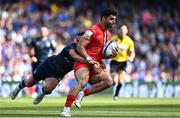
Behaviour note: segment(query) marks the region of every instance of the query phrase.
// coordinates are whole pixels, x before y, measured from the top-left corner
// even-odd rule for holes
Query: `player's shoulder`
[[[68,50],[76,47],[76,43],[73,42],[73,43],[68,44],[64,49],[64,50]]]
[[[133,40],[128,36],[126,34],[125,39],[126,39],[125,43],[131,46],[135,45],[134,44]]]
[[[99,28],[99,24],[95,24],[90,27],[92,29],[98,29]]]
[[[72,42],[67,46],[71,47],[75,47],[76,45],[76,43],[74,42]]]
[[[119,39],[118,35],[113,35],[112,38],[112,40],[116,40],[115,41]]]
[[[84,37],[88,39],[93,35],[96,35],[99,30],[99,28],[98,24],[96,24],[91,26],[86,30],[85,34],[84,32]]]
[[[96,32],[100,29],[98,25],[99,24],[94,24],[96,25],[93,25],[87,29],[91,31],[94,33]]]
[[[130,36],[126,35],[124,38],[129,42],[133,42],[132,38]]]

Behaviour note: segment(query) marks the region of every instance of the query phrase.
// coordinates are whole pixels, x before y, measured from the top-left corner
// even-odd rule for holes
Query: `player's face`
[[[80,41],[79,40],[83,37],[81,36],[77,36],[75,40],[76,43]]]
[[[121,37],[125,37],[123,36],[127,35],[128,31],[127,26],[123,25],[122,27],[121,25],[119,32]]]
[[[111,15],[107,17],[106,20],[106,25],[109,29],[110,28],[114,25],[116,20],[116,16]]]
[[[41,30],[42,36],[44,37],[48,36],[49,32],[47,28],[48,27],[42,27]]]

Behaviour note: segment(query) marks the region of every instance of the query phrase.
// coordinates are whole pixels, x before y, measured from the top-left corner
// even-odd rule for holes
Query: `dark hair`
[[[117,15],[117,11],[109,8],[107,8],[103,10],[101,14],[101,19],[102,21],[102,17],[107,17],[111,15],[116,16]]]
[[[84,35],[85,32],[81,31],[83,32],[79,32],[78,31],[77,36],[81,36]]]

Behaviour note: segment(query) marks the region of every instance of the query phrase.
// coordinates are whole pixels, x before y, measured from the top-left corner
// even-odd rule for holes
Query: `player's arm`
[[[72,49],[70,50],[69,51],[70,56],[75,60],[75,61],[83,63],[86,63],[86,60],[78,54],[76,52],[74,49]]]
[[[85,47],[90,43],[92,35],[93,35],[93,32],[89,30],[87,30],[77,44],[76,49],[80,55],[84,58],[89,65],[92,65],[92,68],[98,73],[100,73],[102,70],[99,63],[93,60],[87,53]]]
[[[133,61],[135,57],[135,52],[133,51],[129,53],[128,60],[132,62],[133,62]]]
[[[56,44],[55,40],[51,40],[51,48],[54,53],[56,50]]]
[[[87,53],[85,48],[90,42],[91,38],[93,34],[93,32],[89,30],[87,30],[77,44],[76,49],[81,56],[86,60],[88,64],[93,64],[91,65],[96,64],[98,65],[99,63],[93,60]]]
[[[81,56],[86,59],[88,56],[89,58],[89,56],[86,51],[85,48],[90,42],[89,40],[84,37],[82,37],[80,41],[79,39],[79,42],[77,44],[76,49]]]
[[[35,56],[35,52],[34,48],[31,48],[30,51],[30,55],[32,62],[37,62],[38,60]]]
[[[128,60],[132,62],[133,62],[133,61],[135,57],[134,44],[132,41],[130,48],[128,52]]]
[[[106,66],[104,62],[103,63],[103,59],[102,61],[101,59],[100,66],[102,69],[106,69]]]
[[[35,45],[34,39],[32,39],[31,43],[29,45],[29,52],[32,62],[37,62],[38,60],[35,56],[36,51],[35,53],[35,47],[34,49]]]

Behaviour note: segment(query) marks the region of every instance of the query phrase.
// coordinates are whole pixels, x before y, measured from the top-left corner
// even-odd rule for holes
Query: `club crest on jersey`
[[[89,30],[88,30],[84,33],[83,37],[87,39],[88,39],[92,36],[93,32]]]

